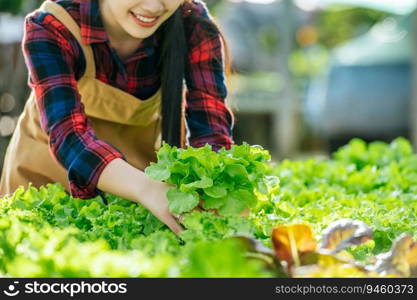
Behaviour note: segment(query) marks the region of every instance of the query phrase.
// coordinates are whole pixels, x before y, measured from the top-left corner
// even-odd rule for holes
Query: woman
[[[29,15],[26,20],[23,48],[26,63],[30,72],[29,81],[32,93],[19,120],[18,125],[7,150],[0,186],[0,195],[13,193],[20,184],[27,187],[30,181],[36,187],[55,182],[60,182],[73,197],[88,199],[107,192],[144,205],[157,217],[177,233],[182,230],[175,217],[169,213],[166,195],[169,185],[149,179],[143,171],[155,157],[155,151],[161,146],[161,140],[180,147],[185,145],[184,126],[186,120],[189,144],[195,147],[211,144],[214,150],[224,147],[231,148],[232,140],[233,115],[225,103],[224,71],[222,37],[203,2],[194,0],[56,0],[45,2],[40,9]]]

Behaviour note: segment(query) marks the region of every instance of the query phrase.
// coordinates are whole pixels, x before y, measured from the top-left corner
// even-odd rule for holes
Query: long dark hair
[[[184,79],[186,62],[188,54],[188,50],[184,23],[183,10],[181,5],[176,12],[161,26],[163,37],[162,50],[158,66],[159,66],[161,77],[162,103],[161,113],[162,117],[162,140],[173,146],[181,147],[184,146],[182,142],[184,138],[185,128],[182,127],[183,93]],[[218,26],[213,20],[209,20],[193,14],[192,13],[189,17],[196,21],[201,23],[205,30],[213,35],[220,35],[223,43],[225,56],[224,59],[225,73],[227,77],[231,73],[229,52],[227,44]]]

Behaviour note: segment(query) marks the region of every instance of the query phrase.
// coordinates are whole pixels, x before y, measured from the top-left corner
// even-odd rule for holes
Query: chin
[[[147,30],[146,29],[142,30],[138,30],[132,29],[131,26],[128,30],[128,28],[125,29],[128,34],[132,37],[138,39],[144,39],[149,37],[154,33],[156,29],[152,28]]]
[[[145,39],[151,36],[153,34],[135,34],[129,33],[130,36],[135,39]]]
[[[153,34],[151,33],[144,33],[142,32],[140,33],[132,31],[127,31],[128,35],[133,38],[136,39],[143,39],[147,38]]]

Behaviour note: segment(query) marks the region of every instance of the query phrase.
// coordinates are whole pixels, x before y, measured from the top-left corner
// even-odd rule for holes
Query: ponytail
[[[182,117],[183,87],[187,49],[183,19],[180,7],[164,24],[162,29],[163,33],[163,41],[161,57],[159,64],[161,72],[162,106],[161,112],[162,118],[162,140],[173,146],[181,147]]]
[[[182,147],[182,136],[184,129],[182,126],[183,92],[183,85],[188,53],[183,14],[181,6],[161,27],[163,37],[162,52],[158,66],[161,74],[162,106],[161,110],[162,120],[162,140],[172,146]],[[194,18],[193,22],[201,22],[202,26],[212,36],[220,35],[224,49],[224,70],[227,78],[232,72],[230,65],[230,57],[227,43],[218,26],[213,20],[191,14],[190,18]],[[223,57],[219,57],[216,59],[223,59]]]

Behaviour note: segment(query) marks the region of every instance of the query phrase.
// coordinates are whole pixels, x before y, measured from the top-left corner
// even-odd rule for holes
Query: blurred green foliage
[[[216,9],[216,7],[226,1],[222,0],[206,0],[204,1],[207,5],[207,6],[210,10],[211,12],[214,9]]]
[[[366,32],[375,24],[381,21],[391,15],[389,13],[365,8],[341,6],[333,6],[331,9],[323,10],[314,15],[312,21],[308,26],[312,26],[317,33],[317,40],[314,44],[303,46],[297,43],[291,55],[290,62],[290,68],[295,77],[295,83],[299,89],[304,89],[312,77],[321,75],[325,72],[331,50]]]
[[[322,75],[325,71],[325,67],[327,64],[329,57],[329,50],[321,45],[316,45],[308,48],[302,49],[298,48],[298,49],[293,50],[290,57],[289,64],[291,70],[294,75],[296,75],[297,83],[302,85],[306,83],[312,75],[313,76]]]
[[[257,33],[257,38],[262,47],[267,53],[271,55],[279,49],[279,39],[277,34],[276,31],[278,30],[271,25],[265,25],[260,28]]]
[[[40,6],[44,0],[0,0],[0,13],[10,13],[14,15],[24,15],[32,11]]]
[[[367,31],[371,26],[389,16],[389,13],[370,9],[357,7],[355,8],[343,6],[339,6],[329,10],[323,10],[318,14],[314,23],[317,28],[319,35],[319,43],[328,48],[333,48]]]
[[[8,13],[17,14],[21,11],[22,5],[25,0],[0,0],[0,12],[6,12]]]

